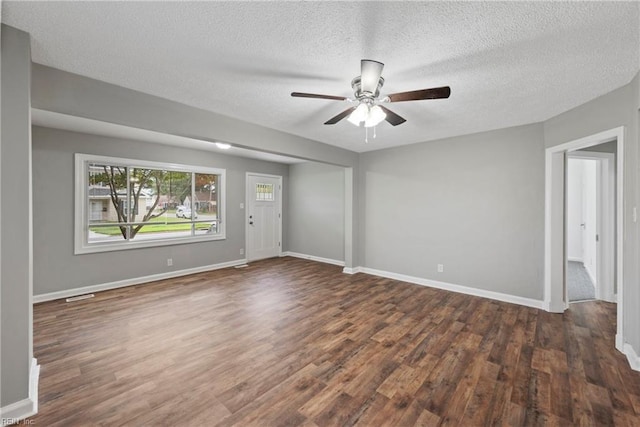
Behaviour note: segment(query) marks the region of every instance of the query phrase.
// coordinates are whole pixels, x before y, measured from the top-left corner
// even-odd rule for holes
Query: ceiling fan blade
[[[451,92],[450,87],[446,86],[444,87],[418,90],[398,93],[392,94],[388,96],[390,102],[396,102],[409,101],[431,99],[437,99],[448,98]]]
[[[346,117],[350,115],[356,108],[357,107],[352,107],[348,109],[335,116],[324,123],[326,125],[331,125],[335,124]]]
[[[298,97],[311,98],[322,99],[337,100],[342,101],[347,99],[346,97],[318,94],[306,93],[296,92],[292,92],[291,95],[293,97]]]
[[[361,62],[361,91],[363,92],[376,93],[379,81],[384,65],[383,63],[376,61],[363,59]]]
[[[396,126],[406,122],[406,119],[405,119],[387,108],[381,105],[379,105],[382,110],[386,113],[386,117],[385,120],[391,124],[391,125]]]

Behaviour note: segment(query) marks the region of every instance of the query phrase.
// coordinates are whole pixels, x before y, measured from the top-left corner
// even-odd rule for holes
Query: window
[[[80,154],[76,154],[75,254],[185,243],[199,241],[225,239],[224,214],[224,189],[225,169],[219,169],[117,158]]]
[[[256,201],[274,201],[273,184],[256,183]]]

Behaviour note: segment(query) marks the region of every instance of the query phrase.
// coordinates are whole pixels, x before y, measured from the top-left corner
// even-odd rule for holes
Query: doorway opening
[[[624,351],[623,293],[624,289],[623,276],[623,192],[624,126],[613,129],[548,148],[545,153],[545,243],[544,306],[547,311],[561,313],[569,307],[569,301],[567,293],[568,246],[567,231],[567,180],[568,160],[573,156],[580,156],[579,151],[590,151],[589,148],[606,143],[615,144],[614,172],[608,171],[609,176],[614,173],[614,188],[609,187],[614,203],[613,220],[609,221],[607,227],[613,227],[614,232],[608,233],[608,244],[614,248],[608,252],[614,254],[607,266],[596,268],[595,274],[597,283],[604,283],[608,280],[613,284],[609,291],[605,286],[595,287],[596,299],[599,291],[601,299],[610,300],[617,303],[617,320],[616,349]],[[593,239],[605,236],[601,228],[600,233],[594,233]],[[600,240],[596,246],[601,250],[605,242]],[[601,274],[608,275],[614,279],[600,279]],[[597,157],[592,151],[590,156]]]
[[[566,299],[569,303],[581,301],[600,300],[615,302],[615,180],[615,163],[616,141],[597,145],[581,150],[567,152],[565,231],[566,235]]]

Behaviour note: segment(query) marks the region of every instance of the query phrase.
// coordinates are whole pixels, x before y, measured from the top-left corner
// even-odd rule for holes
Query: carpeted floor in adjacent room
[[[568,261],[567,281],[569,301],[573,302],[578,301],[591,300],[595,299],[595,287],[582,262]]]

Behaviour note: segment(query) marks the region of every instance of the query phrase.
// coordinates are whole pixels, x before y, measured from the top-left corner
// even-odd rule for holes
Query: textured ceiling
[[[639,69],[639,3],[587,2],[254,2],[2,2],[2,21],[33,35],[32,57],[36,62],[360,152],[393,146],[542,121],[628,83]],[[377,127],[377,138],[364,145],[364,130],[344,121],[329,127],[322,123],[349,106],[341,102],[289,97],[291,91],[351,96],[350,80],[359,74],[359,60],[365,58],[385,62],[383,94],[448,85],[453,89],[450,99],[390,104],[393,110],[407,119],[407,123],[394,128],[385,122]]]

